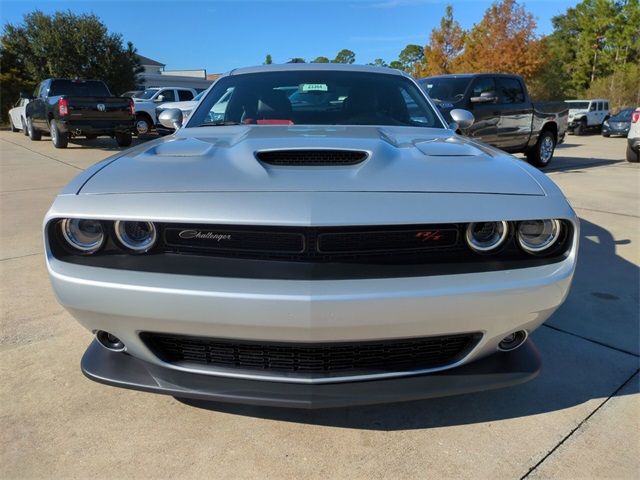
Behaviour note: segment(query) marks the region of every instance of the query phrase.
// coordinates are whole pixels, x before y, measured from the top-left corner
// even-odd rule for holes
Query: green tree
[[[355,60],[355,53],[348,49],[341,49],[337,54],[332,63],[354,64]]]
[[[4,117],[8,105],[16,100],[16,90],[32,90],[35,84],[43,79],[51,77],[94,78],[103,80],[114,94],[121,93],[135,87],[137,74],[143,71],[136,56],[136,50],[131,42],[124,44],[121,35],[108,32],[106,26],[94,15],[83,14],[78,16],[70,11],[60,12],[48,15],[40,11],[35,11],[24,16],[23,24],[18,25],[6,24],[0,37],[0,56],[2,63],[2,75],[0,83],[0,96],[2,100],[2,113]]]
[[[409,44],[401,51],[399,55],[398,60],[402,66],[402,70],[411,73],[416,73],[416,66],[422,63],[424,58],[424,47],[414,44]]]
[[[388,65],[383,58],[376,58],[374,61],[369,63],[369,65],[381,67],[388,67]]]
[[[271,54],[267,54],[265,58],[264,65],[271,65],[273,63]]]
[[[311,62],[314,63],[330,63],[330,59],[324,56],[318,56]]]
[[[305,59],[300,57],[293,57],[286,63],[306,63]]]
[[[403,70],[403,65],[399,60],[395,60],[390,62],[389,67],[394,69]]]

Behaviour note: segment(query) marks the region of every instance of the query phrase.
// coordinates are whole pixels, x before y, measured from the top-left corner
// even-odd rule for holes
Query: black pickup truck
[[[113,96],[103,81],[95,80],[47,79],[40,83],[25,110],[28,135],[33,140],[40,140],[43,133],[50,133],[55,148],[66,148],[71,137],[84,136],[89,139],[93,139],[100,135],[114,136],[119,146],[127,146],[131,145],[135,118],[134,102],[131,98]]]
[[[516,75],[486,73],[488,74],[454,74],[423,78],[418,81],[436,104],[447,120],[451,121],[450,112],[454,109],[464,109],[473,113],[475,121],[471,127],[461,133],[511,153],[525,153],[529,162],[539,167],[547,166],[552,158],[556,145],[563,142],[567,130],[568,116],[567,106],[562,102],[534,103],[530,100],[525,83],[522,78]]]

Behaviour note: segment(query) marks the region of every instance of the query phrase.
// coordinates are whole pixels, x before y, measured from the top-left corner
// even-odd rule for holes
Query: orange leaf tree
[[[417,76],[425,76],[452,73],[455,71],[457,59],[463,49],[465,37],[465,33],[458,22],[453,19],[453,6],[447,5],[444,17],[441,20],[439,28],[434,28],[431,33],[430,38],[430,43],[424,48],[424,58],[421,63],[414,65],[414,74]]]

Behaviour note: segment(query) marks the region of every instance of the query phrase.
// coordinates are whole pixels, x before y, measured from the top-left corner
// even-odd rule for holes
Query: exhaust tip
[[[123,342],[119,338],[109,332],[101,331],[96,332],[96,337],[100,344],[109,350],[116,352],[121,352],[125,350],[125,346]]]
[[[515,332],[508,335],[502,339],[498,346],[498,350],[505,352],[512,351],[516,349],[522,345],[526,340],[528,336],[528,332],[525,330],[521,330]]]

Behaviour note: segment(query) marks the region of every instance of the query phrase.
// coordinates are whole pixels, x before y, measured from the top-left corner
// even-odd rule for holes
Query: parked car
[[[9,110],[8,114],[9,118],[10,128],[12,132],[17,132],[21,130],[27,135],[26,123],[25,118],[25,108],[30,99],[20,97],[14,106],[14,107]]]
[[[155,87],[148,88],[133,98],[135,103],[136,119],[136,133],[143,134],[150,132],[152,128],[156,123],[155,109],[162,103],[190,101],[199,93],[195,89],[179,87]]]
[[[183,123],[187,120],[192,111],[202,97],[205,91],[198,93],[191,101],[173,102],[164,103],[155,108],[155,112],[156,120],[165,109],[176,108],[182,112]],[[168,128],[157,122],[155,126],[157,132],[161,135],[168,135],[174,132],[175,128]]]
[[[36,89],[32,98],[25,108],[26,123],[31,140],[40,140],[43,133],[50,133],[55,148],[66,148],[71,137],[84,136],[89,140],[101,135],[114,136],[119,146],[129,146],[132,141],[131,136],[135,118],[133,101],[129,98],[113,96],[103,82],[98,80],[86,80],[53,78],[42,81]]]
[[[618,112],[607,119],[603,123],[601,132],[604,137],[608,137],[612,135],[616,135],[627,136],[631,125],[632,116],[635,109],[631,107],[622,109]]]
[[[455,394],[507,386],[534,378],[540,367],[540,357],[529,335],[564,302],[575,270],[579,234],[577,216],[557,186],[542,172],[497,149],[456,134],[411,76],[392,69],[338,64],[285,64],[239,69],[218,79],[182,126],[180,109],[165,110],[159,117],[165,127],[179,127],[175,134],[124,152],[81,173],[58,196],[44,219],[45,258],[56,297],[78,321],[97,336],[81,360],[84,375],[101,383],[182,397],[301,408],[367,404]],[[325,102],[295,108],[282,86],[327,93]],[[452,110],[449,115],[464,129],[474,120],[468,111]],[[221,119],[214,108],[232,91]]]
[[[448,115],[453,109],[466,109],[472,112],[476,121],[469,129],[462,131],[465,135],[489,144],[511,153],[525,153],[529,162],[538,167],[545,167],[551,162],[556,145],[564,141],[567,124],[567,107],[559,103],[534,103],[530,100],[524,80],[517,75],[499,74],[456,74],[430,77],[419,80],[419,82],[441,110],[447,119],[451,121]]]
[[[627,161],[636,163],[640,161],[640,108],[636,108],[632,115],[632,120],[630,129],[627,138],[627,144],[626,157]]]
[[[609,116],[609,102],[605,99],[595,99],[591,100],[568,100],[564,102],[569,106],[568,133],[574,133],[580,136],[590,130],[600,131],[604,122]]]

